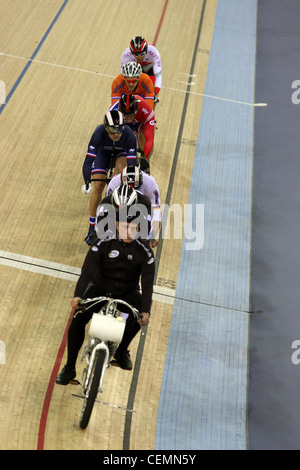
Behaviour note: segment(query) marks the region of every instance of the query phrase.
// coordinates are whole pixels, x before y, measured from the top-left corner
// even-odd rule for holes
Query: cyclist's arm
[[[130,126],[124,126],[127,130],[128,134],[127,139],[127,157],[126,155],[127,161],[127,166],[134,166],[136,165],[137,151],[137,142],[136,137],[134,133],[129,127]]]
[[[148,254],[145,254],[144,261],[142,265],[141,279],[142,295],[142,302],[141,311],[150,315],[152,301],[153,287],[155,271],[155,261],[153,252],[151,248],[148,248]]]
[[[91,174],[92,166],[95,160],[95,156],[86,155],[83,165],[82,170],[83,177],[86,184],[90,182],[91,178]]]
[[[91,174],[92,166],[95,160],[97,152],[97,149],[99,145],[99,131],[100,127],[97,127],[91,138],[91,139],[89,143],[86,155],[83,165],[82,170],[83,177],[86,184],[91,181]]]
[[[111,89],[111,106],[117,103],[120,99],[122,95],[122,91],[124,86],[124,82],[123,75],[121,74],[119,75],[118,75],[114,81],[113,81]]]
[[[144,150],[145,156],[148,160],[148,158],[153,148],[154,142],[154,137],[155,123],[154,119],[152,119],[144,124],[144,135],[145,139]]]
[[[161,59],[160,54],[157,49],[153,47],[152,49],[153,65],[153,70],[155,77],[155,87],[154,91],[156,96],[157,96],[162,86],[162,70]]]
[[[139,87],[141,91],[141,95],[142,95],[144,100],[149,104],[152,109],[154,108],[154,88],[153,83],[149,76],[143,73],[141,75]]]
[[[100,256],[99,251],[94,251],[90,249],[87,254],[84,263],[82,267],[81,274],[77,282],[74,293],[74,298],[78,297],[83,298],[85,292],[89,284],[93,279],[94,275],[97,271],[100,262],[99,258]]]

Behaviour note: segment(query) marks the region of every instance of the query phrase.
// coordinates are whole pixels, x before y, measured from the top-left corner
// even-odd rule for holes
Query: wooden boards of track
[[[88,197],[81,194],[82,177],[81,168],[89,139],[94,129],[101,121],[110,103],[110,87],[113,79],[119,72],[121,54],[133,35],[142,34],[151,42],[156,36],[163,63],[163,85],[160,102],[156,110],[157,129],[151,171],[159,186],[163,203],[183,205],[188,202],[189,188],[201,114],[201,107],[217,0],[207,1],[199,45],[194,58],[193,54],[203,2],[186,1],[183,8],[174,0],[169,0],[162,22],[163,4],[160,0],[123,2],[45,0],[42,5],[33,0],[17,0],[2,9],[0,21],[0,49],[1,79],[5,83],[7,95],[13,92],[1,113],[0,142],[0,278],[0,339],[6,344],[6,364],[0,364],[0,449],[36,449],[40,441],[44,449],[122,449],[128,445],[132,449],[154,449],[157,410],[172,312],[172,302],[154,301],[135,390],[133,412],[127,410],[133,373],[116,368],[108,370],[100,403],[96,405],[89,428],[83,432],[78,428],[81,400],[75,396],[77,386],[51,388],[53,370],[65,362],[64,349],[60,350],[71,311],[69,302],[74,290],[75,278],[60,277],[66,266],[79,270],[88,249],[83,240],[88,227]],[[156,284],[175,291],[182,239],[171,238],[164,241],[160,255]],[[137,336],[132,345],[131,354],[134,363],[140,342]],[[124,430],[129,412],[131,416],[129,437]],[[177,157],[176,169],[172,172],[175,153]],[[59,263],[62,267],[54,268],[48,263]],[[78,363],[79,378],[83,363]],[[193,76],[189,76],[193,60]],[[46,401],[49,406],[43,415]]]

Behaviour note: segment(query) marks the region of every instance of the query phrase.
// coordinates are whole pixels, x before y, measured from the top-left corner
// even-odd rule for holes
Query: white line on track
[[[0,265],[1,265],[45,275],[68,281],[77,282],[82,269],[76,267],[35,258],[6,251],[0,250]],[[159,286],[154,286],[153,300],[173,305],[175,296],[175,290]]]
[[[15,55],[9,54],[3,53],[5,52],[0,52],[0,56],[10,57],[15,59],[24,60],[40,64],[61,68],[78,72],[87,73],[95,75],[99,77],[106,77],[114,79],[115,76],[110,75],[88,70],[57,64],[49,62],[42,61],[35,59],[31,59]],[[229,99],[213,95],[209,95],[201,93],[193,92],[165,86],[164,85],[163,89],[173,91],[192,94],[193,95],[202,96],[207,98],[219,100],[221,101],[234,103],[243,105],[257,107],[263,107],[267,106],[267,103],[250,103],[242,101]],[[191,82],[190,85],[194,85],[194,82]],[[179,82],[181,83],[188,84],[185,82]],[[184,74],[189,76],[191,74]]]

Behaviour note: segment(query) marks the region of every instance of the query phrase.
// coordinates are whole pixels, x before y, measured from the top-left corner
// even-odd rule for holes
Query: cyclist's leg
[[[89,229],[85,239],[88,245],[92,245],[94,238],[94,234],[96,222],[96,214],[97,208],[102,198],[102,195],[105,187],[106,181],[107,172],[110,164],[110,157],[102,155],[100,157],[96,156],[94,167],[92,171],[92,176],[91,180],[93,184],[93,188],[90,196],[89,209]]]
[[[76,363],[78,354],[81,347],[84,341],[85,335],[85,326],[90,320],[92,316],[92,312],[85,312],[79,314],[72,319],[68,332],[68,341],[67,350],[68,354],[67,359],[67,365],[72,368],[75,368]]]
[[[126,321],[124,333],[122,340],[118,348],[120,350],[127,350],[131,342],[136,335],[139,331],[141,327],[136,318],[130,313]],[[142,296],[140,292],[136,291],[132,291],[123,296],[122,295],[122,299],[140,311],[141,309]]]
[[[100,203],[102,198],[102,194],[105,187],[106,181],[106,173],[96,173],[98,174],[94,174],[94,176],[92,179],[93,184],[93,188],[90,199],[90,216],[95,217],[96,217],[96,214],[97,208]],[[96,180],[103,180],[101,181],[94,181]]]
[[[74,316],[69,327],[68,334],[68,341],[67,350],[68,354],[67,361],[67,365],[70,367],[75,368],[77,357],[80,349],[84,341],[85,335],[85,328],[87,323],[91,320],[93,313],[94,313],[92,308],[87,311],[79,314],[75,316],[76,312],[74,312]],[[105,295],[105,293],[96,289],[93,285],[84,292],[83,298],[91,298],[103,295]]]
[[[135,318],[131,312],[127,318],[123,337],[114,355],[114,361],[112,361],[112,364],[117,364],[123,369],[128,370],[132,370],[132,363],[128,349],[131,342],[134,338],[140,329],[140,325]],[[135,307],[140,311],[141,305],[141,295],[138,291],[134,291],[122,296],[122,300],[124,300]]]
[[[127,165],[127,161],[126,157],[122,156],[118,157],[116,157],[115,168],[114,174],[118,174],[122,172],[122,171]]]
[[[76,362],[79,351],[83,343],[85,334],[85,326],[91,318],[91,314],[86,312],[77,316],[73,318],[68,331],[68,342],[67,351],[68,353],[67,362],[60,373],[58,375],[56,379],[56,383],[60,385],[68,385],[71,380],[75,379],[76,375]]]
[[[145,138],[143,128],[143,126],[142,125],[139,129],[138,138],[138,147],[143,151],[144,151],[145,143]]]

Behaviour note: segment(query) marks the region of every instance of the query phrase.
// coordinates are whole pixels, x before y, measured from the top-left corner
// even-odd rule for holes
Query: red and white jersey
[[[151,106],[144,99],[137,95],[134,95],[138,102],[138,112],[134,115],[124,116],[125,122],[130,128],[138,133],[141,125],[142,125],[145,139],[144,147],[143,150],[145,154],[146,158],[148,158],[153,148],[154,141],[155,127],[155,114]],[[109,108],[111,110],[119,110],[119,101]]]
[[[144,99],[137,95],[134,95],[136,98],[138,102],[138,110],[136,114],[134,115],[130,115],[131,117],[130,124],[139,123],[150,123],[153,127],[155,124],[155,114],[152,108]],[[126,114],[125,116],[125,123],[126,121]]]
[[[143,124],[150,123],[154,128],[155,124],[155,114],[151,106],[143,98],[138,95],[134,95],[138,102],[138,108],[137,113],[133,115],[129,115],[130,117],[127,122],[126,120],[127,116],[125,114],[124,120],[125,118],[125,123],[129,125],[133,125],[139,123],[145,123]],[[110,112],[112,110],[119,110],[119,101],[113,105],[109,108]]]
[[[157,94],[161,88],[162,84],[162,68],[160,55],[158,51],[154,45],[148,44],[148,49],[143,61],[139,62],[142,68],[143,72],[149,75],[154,74],[155,78],[155,93]],[[124,64],[128,62],[137,62],[136,57],[132,53],[129,46],[123,53],[121,57],[121,71]]]

